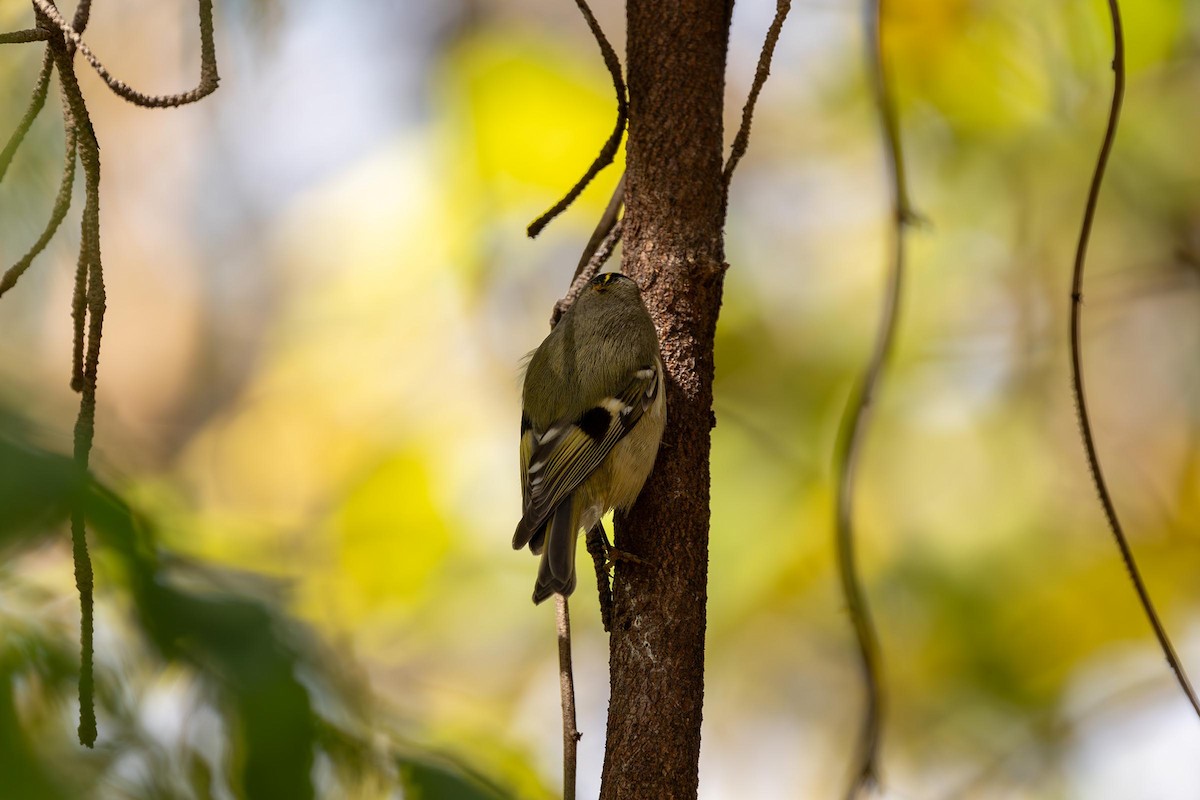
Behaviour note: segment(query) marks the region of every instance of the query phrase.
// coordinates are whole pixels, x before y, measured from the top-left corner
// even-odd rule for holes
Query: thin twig
[[[213,36],[213,21],[212,0],[199,0],[201,51],[201,62],[200,77],[196,88],[180,94],[153,96],[138,91],[112,76],[84,42],[79,31],[68,23],[49,0],[33,0],[35,7],[67,37],[115,94],[136,105],[151,108],[175,107],[195,102],[215,91],[219,81]],[[80,16],[85,24],[87,15],[85,10]]]
[[[574,800],[576,783],[577,745],[581,735],[576,726],[576,719],[571,648],[569,609],[567,598],[561,594],[555,594],[556,616],[563,726],[563,800]]]
[[[619,214],[623,204],[625,179],[623,174],[604,212],[582,253],[567,293],[555,304],[550,321],[551,328],[556,326],[561,317],[573,303],[585,286],[608,260],[621,236],[623,226]]]
[[[836,459],[838,480],[836,538],[839,575],[856,638],[866,697],[866,705],[858,742],[853,778],[845,796],[852,799],[880,782],[879,752],[885,700],[881,674],[881,656],[878,638],[857,569],[852,509],[858,462],[869,422],[869,413],[894,344],[905,264],[905,226],[910,217],[896,112],[888,88],[882,60],[880,20],[883,0],[868,0],[865,13],[870,78],[877,108],[891,185],[893,251],[879,327],[867,367],[851,396]]]
[[[528,226],[527,235],[531,238],[536,237],[549,222],[568,207],[600,171],[611,164],[616,154],[625,129],[628,115],[626,88],[619,59],[616,53],[585,0],[575,0],[599,46],[613,82],[618,108],[617,119],[612,133],[592,164],[581,178],[557,203]]]
[[[1145,614],[1153,629],[1159,644],[1180,686],[1196,713],[1200,716],[1200,702],[1155,608],[1117,514],[1111,494],[1103,477],[1085,399],[1082,371],[1082,338],[1081,325],[1083,281],[1087,247],[1097,207],[1103,177],[1114,143],[1125,87],[1124,43],[1118,0],[1107,0],[1114,42],[1113,68],[1114,74],[1114,87],[1105,133],[1090,185],[1074,261],[1071,293],[1070,348],[1073,394],[1076,406],[1080,431],[1091,475],[1108,523]]]
[[[570,286],[566,295],[557,302],[551,319],[553,324],[557,324],[558,320],[573,303],[591,278],[595,277],[611,256],[616,246],[620,242],[623,232],[623,217],[616,222],[583,270],[579,273]]]
[[[742,113],[742,120],[732,146],[730,155],[724,167],[723,180],[724,184],[722,202],[722,209],[727,208],[729,188],[734,171],[747,150],[754,111],[758,97],[769,76],[773,54],[786,18],[791,6],[791,0],[777,0],[776,14],[765,37],[759,58],[754,79]]]
[[[611,629],[613,606],[613,599],[608,566],[608,551],[609,547],[602,523],[598,522],[587,532],[585,540],[587,550],[593,559],[597,585],[600,615],[603,628],[606,632],[611,633]]]
[[[573,282],[583,272],[610,232],[617,222],[624,203],[625,183],[626,179],[623,171],[614,189],[607,206],[582,252],[573,277]]]
[[[82,34],[85,30],[90,18],[91,0],[80,0],[77,4],[71,26],[77,33]]]
[[[42,233],[26,254],[4,273],[0,280],[0,297],[13,287],[39,254],[44,250],[64,219],[69,209],[75,177],[76,143],[73,126],[69,124],[65,125],[66,136],[66,151],[64,163],[64,169],[59,188],[49,219]]]
[[[27,109],[17,127],[12,134],[0,154],[0,180],[2,180],[17,150],[43,107],[47,96],[50,77],[53,65],[51,54],[47,51]]]
[[[568,599],[560,594],[555,594],[563,726],[563,800],[574,800],[576,783],[577,743],[581,736],[576,726]],[[623,202],[624,190],[624,175],[615,188],[604,214],[584,249],[571,288],[563,299],[556,303],[550,322],[552,329],[582,289],[582,285],[576,288],[580,275],[587,273],[594,274],[608,257],[620,236],[621,223],[616,217]],[[611,610],[611,591],[607,583],[606,558],[601,541],[601,555],[597,557],[593,551],[594,539],[598,529],[602,541],[603,530],[599,521],[587,534],[587,548],[597,560],[597,580],[601,587],[601,616],[605,631],[610,630]],[[604,600],[604,591],[608,592],[607,616]]]
[[[42,41],[47,41],[51,35],[48,31],[36,28],[0,33],[0,44],[13,44],[28,43]]]

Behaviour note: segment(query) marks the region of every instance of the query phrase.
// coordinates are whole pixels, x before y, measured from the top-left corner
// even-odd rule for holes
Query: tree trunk
[[[627,64],[630,107],[623,267],[640,285],[659,331],[667,381],[667,423],[655,470],[633,511],[617,525],[616,546],[647,563],[618,562],[614,587],[614,612],[610,646],[611,693],[601,800],[697,797],[703,684],[709,508],[709,472],[714,336],[723,287],[722,117],[725,64],[732,0],[627,0]]]

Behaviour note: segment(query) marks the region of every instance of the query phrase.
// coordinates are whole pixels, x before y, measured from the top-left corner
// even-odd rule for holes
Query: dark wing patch
[[[581,430],[595,442],[602,441],[611,424],[613,414],[606,408],[597,406],[587,410],[579,419],[576,424]]]

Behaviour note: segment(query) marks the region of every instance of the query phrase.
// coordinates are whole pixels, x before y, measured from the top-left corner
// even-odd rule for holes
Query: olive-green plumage
[[[521,477],[524,511],[513,538],[514,550],[527,546],[541,558],[533,599],[537,604],[556,592],[569,596],[575,585],[575,549],[579,531],[589,529],[612,508],[626,509],[633,504],[652,468],[665,422],[665,393],[657,335],[635,281],[618,273],[606,273],[593,279],[528,361],[524,382],[521,433]]]

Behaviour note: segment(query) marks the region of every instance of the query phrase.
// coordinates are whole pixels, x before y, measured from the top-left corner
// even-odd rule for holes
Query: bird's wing
[[[545,525],[557,506],[599,466],[612,449],[637,423],[660,391],[660,366],[656,363],[635,370],[625,388],[617,395],[603,399],[573,420],[562,420],[540,433],[531,427],[522,434],[521,450],[524,514],[513,538],[513,549],[520,549]]]
[[[522,512],[529,507],[531,499],[527,468],[531,462],[530,458],[536,443],[537,435],[532,429],[532,425],[527,414],[523,412],[521,417],[520,460],[522,496]]]

